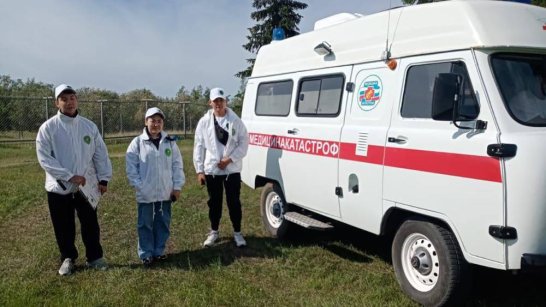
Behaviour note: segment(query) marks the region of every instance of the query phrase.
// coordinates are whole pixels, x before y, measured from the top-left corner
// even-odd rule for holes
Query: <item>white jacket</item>
[[[226,120],[228,124],[229,136],[225,147],[218,141],[215,132],[213,110],[209,110],[199,121],[195,131],[193,159],[195,169],[197,173],[203,172],[208,175],[224,175],[241,172],[242,168],[242,159],[246,156],[249,142],[246,128],[240,118],[230,109],[226,107]],[[223,170],[219,169],[217,165],[223,157],[229,157],[233,161]]]
[[[110,181],[112,174],[112,168],[105,143],[99,133],[97,126],[91,121],[81,116],[69,117],[59,112],[40,126],[36,141],[36,150],[39,163],[46,173],[45,189],[49,192],[66,195],[77,191],[78,186],[67,181],[75,175],[83,176],[90,168],[94,168],[98,181]],[[65,186],[66,190],[59,185],[58,180]]]
[[[126,152],[126,171],[129,182],[136,190],[136,199],[138,203],[147,203],[170,200],[170,193],[174,190],[180,191],[185,182],[182,157],[181,153],[175,141],[169,137],[163,130],[161,133],[161,139],[159,145],[159,149],[153,144],[144,128],[143,133],[132,140]]]

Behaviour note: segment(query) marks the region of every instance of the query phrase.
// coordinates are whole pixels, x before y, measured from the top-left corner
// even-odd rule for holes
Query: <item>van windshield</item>
[[[546,55],[503,53],[492,55],[492,64],[493,72],[508,111],[515,120],[523,125],[534,126],[546,126]]]

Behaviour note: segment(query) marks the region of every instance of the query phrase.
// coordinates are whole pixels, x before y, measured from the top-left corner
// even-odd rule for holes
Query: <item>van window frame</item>
[[[495,84],[502,99],[505,108],[509,114],[511,118],[520,124],[525,126],[534,127],[545,127],[546,124],[542,123],[530,123],[522,120],[517,116],[514,113],[512,109],[509,105],[509,102],[507,98],[506,93],[501,87],[500,83],[497,69],[494,65],[493,60],[502,57],[533,57],[531,56],[540,57],[545,57],[546,55],[545,53],[538,52],[524,51],[501,51],[490,54],[488,57],[489,65],[491,69],[491,73],[495,82]]]
[[[254,106],[254,113],[256,116],[271,117],[288,117],[290,114],[292,106],[294,83],[295,83],[293,79],[288,78],[286,79],[278,80],[261,82],[257,84],[256,91],[256,98]],[[259,90],[261,85],[273,84],[278,83],[282,83],[285,82],[291,82],[291,92],[290,96],[288,109],[286,114],[262,114],[258,113],[257,107],[258,107]]]
[[[330,73],[332,74],[315,75],[302,77],[298,82],[298,87],[295,99],[296,99],[296,103],[294,105],[294,112],[297,117],[324,117],[335,118],[339,116],[341,112],[345,86],[346,76],[344,73]],[[300,100],[299,99],[301,92],[302,88],[302,84],[307,81],[317,80],[321,80],[332,77],[341,77],[342,79],[341,94],[338,103],[338,108],[336,113],[325,114],[299,113],[298,110]]]
[[[468,120],[477,120],[481,112],[481,105],[476,95],[466,62],[460,58],[454,58],[452,59],[444,59],[437,61],[425,62],[410,64],[405,70],[403,83],[404,85],[401,94],[400,100],[399,115],[402,119],[415,120],[428,120],[435,121],[432,118],[432,114],[428,117],[414,117],[404,116],[402,112],[406,101],[405,97],[406,91],[408,87],[408,79],[410,70],[415,67],[429,65],[448,64],[461,63],[464,67],[466,74],[464,77],[465,82],[465,86],[469,83],[469,93],[472,97],[474,102],[477,107],[477,112],[474,118]],[[431,105],[432,107],[432,100]]]

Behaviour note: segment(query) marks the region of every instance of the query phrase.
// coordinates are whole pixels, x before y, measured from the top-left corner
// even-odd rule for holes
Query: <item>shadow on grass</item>
[[[281,256],[281,250],[282,246],[276,241],[270,238],[263,238],[248,236],[246,238],[248,245],[247,247],[237,248],[232,241],[229,241],[224,238],[217,244],[211,247],[203,247],[195,250],[185,251],[168,255],[168,259],[162,263],[158,263],[157,267],[163,267],[168,266],[177,267],[184,270],[197,270],[206,268],[212,266],[228,266],[238,259],[269,258],[276,258]]]
[[[546,282],[546,270],[522,273],[516,275],[510,272],[475,266],[471,266],[472,275],[467,282],[471,282],[471,289],[465,302],[465,306],[546,306],[546,293],[544,289]],[[367,232],[342,224],[335,224],[334,230],[327,232],[321,232],[305,230],[295,235],[290,241],[296,240],[304,245],[317,244],[327,250],[345,259],[358,262],[367,261],[377,257],[390,264],[391,260],[390,241]]]
[[[279,240],[272,238],[247,236],[248,247],[238,249],[231,240],[224,238],[216,245],[210,248],[200,248],[167,255],[168,259],[152,266],[150,270],[160,270],[168,268],[176,268],[184,270],[204,270],[214,266],[228,266],[237,261],[251,261],[256,258],[265,259],[271,259],[283,257],[287,250],[294,248],[317,246],[341,258],[358,263],[368,263],[379,259],[391,264],[390,245],[388,240],[349,226],[336,224],[334,230],[325,232],[308,230],[298,227],[289,239]],[[465,306],[544,306],[546,302],[546,294],[543,290],[546,283],[546,274],[542,273],[512,275],[510,272],[472,266],[471,290],[465,301]],[[113,265],[113,267],[143,268],[141,264],[134,263],[129,265]]]
[[[344,259],[355,262],[372,262],[371,258],[349,247],[345,246],[339,242],[322,236],[317,236],[316,232],[307,230],[302,228],[289,240],[278,240],[273,238],[265,237],[245,236],[248,246],[241,248],[237,248],[231,240],[227,238],[221,238],[220,242],[212,247],[183,251],[167,255],[167,259],[155,263],[148,269],[178,268],[182,270],[201,270],[206,269],[212,266],[229,266],[237,260],[244,261],[251,261],[254,259],[271,259],[283,257],[283,250],[309,246],[317,246],[323,248]],[[121,265],[112,264],[111,268],[143,268],[142,264],[138,263],[131,263],[133,264]]]
[[[183,251],[177,253],[167,254],[167,259],[155,262],[147,269],[163,269],[172,267],[184,270],[197,270],[206,269],[212,266],[227,266],[231,264],[236,260],[246,258],[250,259],[255,258],[273,258],[280,257],[282,245],[279,241],[271,238],[263,238],[246,236],[248,247],[237,248],[234,243],[226,238],[221,238],[219,243],[211,247],[199,247],[199,249]],[[140,262],[126,265],[116,264],[111,265],[112,268],[142,268],[143,266]]]

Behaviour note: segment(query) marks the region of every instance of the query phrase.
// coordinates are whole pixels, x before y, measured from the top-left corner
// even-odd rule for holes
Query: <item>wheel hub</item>
[[[272,213],[276,218],[280,218],[282,210],[280,204],[277,202],[275,202],[272,207]]]
[[[414,269],[418,269],[420,265],[420,262],[418,257],[414,256],[411,259],[411,264]]]
[[[428,275],[432,271],[431,262],[431,256],[427,249],[420,247],[420,248],[415,249],[414,254],[411,258],[411,263],[412,267],[418,271],[423,275]]]
[[[440,265],[437,252],[431,241],[425,236],[419,233],[413,233],[406,238],[402,246],[402,265],[406,278],[413,287],[419,291],[426,292],[434,288],[439,279],[440,273]]]
[[[275,193],[271,193],[267,198],[266,202],[266,206],[265,210],[268,222],[273,228],[278,228],[283,221],[283,206],[282,199]]]

